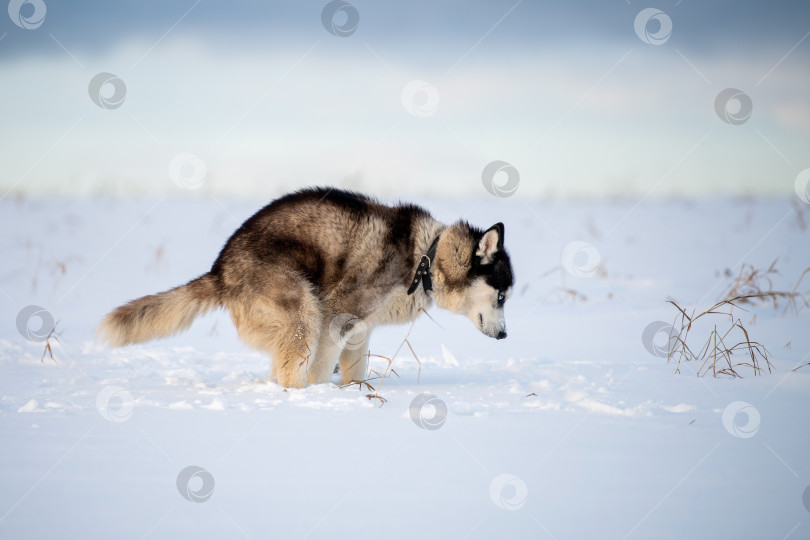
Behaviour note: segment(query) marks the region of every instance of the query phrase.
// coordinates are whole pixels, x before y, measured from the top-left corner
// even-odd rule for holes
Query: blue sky
[[[510,9],[515,9],[500,25],[500,31],[489,34],[484,49],[547,45],[592,46],[629,41],[628,23],[642,8],[656,7],[668,13],[676,22],[670,45],[700,55],[753,51],[769,48],[786,51],[809,29],[810,3],[799,1],[766,2],[759,0],[696,2],[666,0],[659,2],[581,0],[577,1],[533,2],[526,0],[515,5],[515,1],[483,2],[456,1],[352,2],[362,18],[355,37],[371,40],[399,52],[418,44],[440,48],[452,43],[468,46],[476,42]],[[177,30],[218,41],[224,39],[237,47],[240,42],[254,45],[276,43],[275,37],[280,35],[292,42],[321,37],[320,13],[326,2],[196,1],[120,1],[116,2],[49,0],[43,30],[60,36],[83,54],[100,53],[129,38],[157,39],[194,5]],[[12,32],[0,53],[3,58],[20,55],[58,53],[38,32]],[[2,28],[9,33],[15,28],[9,20],[3,20]]]
[[[169,164],[179,155],[194,154],[206,168],[199,190],[239,196],[267,195],[303,185],[330,183],[386,194],[485,194],[480,173],[489,162],[502,159],[520,171],[519,196],[791,195],[796,174],[810,166],[810,4],[803,2],[623,2],[350,2],[360,18],[356,31],[342,38],[328,33],[320,17],[327,2],[73,2],[41,0],[48,10],[37,28],[21,29],[8,17],[0,17],[0,110],[5,120],[0,126],[1,156],[8,169],[0,178],[1,193],[46,194],[121,193],[187,193],[169,178]],[[106,71],[126,83],[121,107],[105,110],[87,95],[91,78]],[[741,124],[726,123],[716,111],[715,100],[725,88],[737,88],[752,100],[753,110]],[[652,6],[672,23],[672,32],[658,45],[647,42],[633,29],[637,15]],[[32,17],[35,5],[22,5],[23,17]],[[655,35],[659,24],[653,19],[643,28]],[[732,116],[739,102],[728,103]]]

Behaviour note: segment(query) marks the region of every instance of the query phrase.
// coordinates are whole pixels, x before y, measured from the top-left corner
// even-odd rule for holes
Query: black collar
[[[430,267],[435,257],[439,236],[437,235],[430,246],[426,254],[422,255],[415,274],[407,293],[409,295],[413,294],[421,281],[425,292],[432,290],[432,281],[430,275]]]

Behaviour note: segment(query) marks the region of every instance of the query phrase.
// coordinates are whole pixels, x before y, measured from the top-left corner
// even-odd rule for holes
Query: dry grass
[[[556,298],[561,305],[569,301],[572,303],[583,302],[587,302],[587,296],[580,292],[574,289],[563,287],[555,287],[546,298]]]
[[[146,272],[152,272],[159,273],[163,267],[165,259],[166,254],[165,241],[159,244],[155,249],[154,247],[153,255],[149,261],[144,268]]]
[[[769,303],[773,304],[774,309],[778,309],[781,302],[786,303],[782,315],[783,317],[787,312],[788,308],[792,307],[795,316],[802,309],[810,307],[810,302],[807,294],[799,293],[798,289],[805,276],[810,272],[810,268],[805,269],[791,291],[781,290],[774,290],[773,278],[780,274],[776,267],[778,258],[766,269],[757,269],[753,265],[743,264],[738,274],[731,282],[721,297],[724,300],[735,300],[742,304]],[[731,273],[727,270],[726,275],[731,277]]]
[[[673,301],[669,301],[678,311],[670,333],[667,361],[676,363],[676,373],[680,373],[682,362],[694,362],[699,364],[696,375],[703,376],[710,373],[715,377],[722,375],[738,378],[747,372],[757,375],[772,371],[771,357],[764,345],[752,339],[735,310],[748,311],[742,306],[772,305],[776,311],[783,303],[782,318],[791,310],[795,316],[803,309],[810,307],[810,294],[798,292],[803,280],[810,272],[810,268],[805,269],[791,290],[774,289],[774,278],[780,274],[776,267],[778,258],[766,269],[757,269],[753,265],[743,264],[736,276],[727,270],[725,276],[733,278],[717,303],[703,312],[694,308],[689,312]],[[756,324],[755,313],[749,324]],[[808,363],[794,369],[799,369]]]
[[[49,356],[52,361],[56,363],[53,352],[52,348],[51,341],[52,340],[61,345],[61,341],[59,339],[59,335],[56,329],[57,324],[58,326],[58,321],[49,332],[45,340],[45,344],[43,352],[40,361],[42,363],[44,363],[45,356]]]
[[[31,292],[36,294],[39,284],[39,275],[42,269],[46,270],[52,279],[53,285],[52,284],[51,294],[55,294],[59,286],[67,271],[67,266],[66,262],[55,260],[45,261],[41,252],[39,258],[36,264],[32,277]]]
[[[797,293],[798,288],[807,274],[810,273],[810,268],[806,268],[803,272],[790,294],[788,298],[782,314],[783,318],[789,307],[793,306],[793,314],[796,315],[802,309],[810,307],[810,302],[808,298],[810,295]]]
[[[307,350],[307,354],[305,355],[296,352],[297,356],[301,357],[301,361],[299,364],[299,368],[305,365],[305,371],[308,376],[308,370],[309,360],[311,356],[312,352],[304,336],[300,332],[295,334],[295,338],[299,339],[303,343]]]
[[[587,301],[587,296],[575,289],[566,286],[566,280],[567,272],[562,265],[557,265],[540,275],[539,279],[541,280],[549,276],[559,272],[560,276],[560,285],[554,287],[542,300],[555,299],[561,304],[568,302],[574,303]]]
[[[771,372],[773,367],[767,349],[759,342],[753,341],[739,318],[732,315],[735,308],[742,309],[739,304],[753,301],[756,295],[744,295],[720,301],[707,310],[698,313],[695,308],[689,313],[673,301],[669,301],[679,312],[672,326],[667,361],[676,363],[675,373],[680,373],[681,362],[695,362],[701,364],[697,371],[697,376],[704,376],[710,372],[712,376],[725,375],[740,379],[742,369],[749,370],[755,375]],[[697,328],[704,330],[710,328],[707,339],[695,339]]]

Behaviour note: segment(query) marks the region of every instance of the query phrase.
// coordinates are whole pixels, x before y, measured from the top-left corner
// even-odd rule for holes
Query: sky
[[[0,196],[164,195],[183,196],[214,194],[238,198],[267,197],[307,185],[334,185],[384,196],[445,195],[541,197],[618,197],[793,196],[797,178],[810,164],[810,3],[798,2],[730,1],[612,1],[398,2],[98,1],[10,0],[7,16],[0,16],[0,156]]]

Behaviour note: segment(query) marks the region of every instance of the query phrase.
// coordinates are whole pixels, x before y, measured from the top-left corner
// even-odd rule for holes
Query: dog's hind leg
[[[279,384],[286,387],[301,388],[306,386],[308,375],[317,353],[322,318],[320,303],[305,281],[289,276],[277,276],[282,283],[277,283],[267,294],[247,295],[226,302],[240,338],[251,347],[268,352],[272,359],[271,374],[275,375]]]

